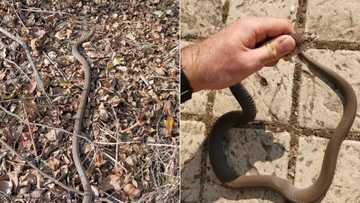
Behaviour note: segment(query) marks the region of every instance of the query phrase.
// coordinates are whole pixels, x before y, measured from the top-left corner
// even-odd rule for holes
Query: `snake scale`
[[[320,173],[315,182],[311,185],[305,188],[297,188],[289,181],[278,177],[274,175],[265,175],[239,176],[230,165],[225,155],[225,148],[222,140],[229,135],[229,130],[241,124],[245,124],[254,120],[256,115],[256,107],[251,96],[244,87],[240,84],[235,85],[230,87],[231,92],[241,106],[242,111],[235,111],[229,112],[221,116],[215,123],[210,133],[209,142],[209,155],[211,164],[215,173],[219,180],[223,183],[225,187],[234,188],[243,188],[256,187],[269,188],[281,194],[289,201],[299,203],[308,203],[317,201],[324,197],[332,182],[335,172],[337,159],[341,144],[347,135],[354,121],[357,109],[357,100],[353,89],[349,83],[339,75],[330,69],[318,63],[304,52],[299,52],[298,56],[304,63],[308,65],[309,69],[322,79],[334,85],[341,99],[343,106],[343,114],[339,123],[330,138],[326,148]]]
[[[90,88],[91,75],[90,74],[90,65],[86,59],[79,51],[80,46],[85,42],[90,40],[94,33],[94,30],[84,34],[73,44],[72,49],[72,55],[81,63],[84,73],[84,86],[80,98],[79,103],[78,110],[76,114],[74,128],[74,134],[72,138],[72,152],[74,163],[79,175],[84,192],[84,197],[81,203],[89,203],[93,202],[93,196],[90,184],[86,175],[80,159],[79,152],[79,140],[77,135],[81,135],[82,128],[82,124],[84,116]]]

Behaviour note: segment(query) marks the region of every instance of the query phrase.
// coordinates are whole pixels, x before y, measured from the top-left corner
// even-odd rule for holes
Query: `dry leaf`
[[[0,71],[0,80],[3,80],[5,78],[7,70],[6,69],[2,71]]]
[[[0,176],[0,195],[1,193],[3,194],[10,195],[13,188],[13,184],[10,179],[9,176],[5,175],[1,175],[3,176]]]
[[[109,101],[112,105],[113,107],[117,107],[120,103],[121,101],[122,103],[123,99],[116,95],[109,100]]]
[[[130,200],[131,199],[133,199],[139,197],[141,193],[141,191],[132,184],[130,183],[126,185],[125,184],[124,191],[125,192],[129,195]]]
[[[128,33],[126,36],[126,38],[131,39],[129,40],[135,41],[136,39],[136,38],[133,33]]]
[[[53,157],[51,157],[48,162],[48,166],[54,171],[57,171],[55,170],[59,169],[60,165],[60,161],[57,159]]]
[[[134,166],[134,160],[135,162],[134,157],[130,156],[129,156],[125,159],[125,162],[131,166]]]
[[[71,81],[69,80],[60,80],[59,84],[60,86],[61,87],[65,89],[68,89],[72,87],[73,85]]]
[[[109,116],[108,117],[108,113],[105,107],[104,103],[101,103],[99,106],[98,111],[99,109],[99,114],[101,119],[105,121],[107,120]]]
[[[103,154],[101,151],[97,151],[96,153],[95,160],[95,165],[96,167],[100,167],[105,164],[107,163],[106,159],[104,159]]]
[[[110,174],[107,178],[109,184],[113,187],[115,191],[121,191],[122,181],[120,176],[112,174],[111,176]]]
[[[35,78],[35,75],[33,74],[29,85],[27,89],[28,90],[28,94],[32,94],[35,90],[37,86],[37,82]]]
[[[168,117],[164,122],[165,122],[166,131],[165,135],[166,137],[170,137],[172,134],[173,129],[174,125],[175,121],[174,123],[174,118],[169,116]]]
[[[164,111],[166,115],[172,115],[172,109],[171,111],[172,106],[171,101],[166,101],[163,108],[163,113]]]
[[[38,47],[40,46],[39,43],[39,39],[37,38],[33,39],[32,39],[30,43],[31,47],[32,50],[35,56],[39,56],[39,52]]]
[[[24,107],[27,114],[29,118],[29,120],[33,120],[37,114],[38,112],[38,110],[36,102],[33,100],[25,100],[24,103]]]
[[[84,146],[84,153],[86,154],[92,151],[93,149],[93,145],[88,143],[85,143]]]
[[[68,29],[66,30],[61,30],[56,33],[55,36],[57,39],[62,40],[67,39],[71,36],[72,32],[72,31]]]
[[[55,129],[50,130],[47,134],[46,132],[45,136],[49,141],[56,141],[57,139],[57,134]]]

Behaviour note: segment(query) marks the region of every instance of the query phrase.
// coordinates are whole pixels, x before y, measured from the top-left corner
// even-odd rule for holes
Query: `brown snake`
[[[79,40],[74,43],[72,47],[72,54],[81,64],[83,68],[85,78],[84,85],[80,98],[78,110],[76,114],[74,128],[74,134],[72,138],[72,153],[75,166],[79,174],[80,179],[84,190],[84,197],[81,203],[89,203],[93,202],[93,196],[91,188],[88,179],[86,175],[79,156],[79,144],[78,135],[81,135],[82,125],[90,88],[90,66],[88,62],[83,55],[81,55],[79,51],[79,47],[85,42],[90,40],[93,35],[94,31],[89,31],[91,32],[86,33],[79,38]]]
[[[324,77],[328,83],[333,84],[341,96],[343,107],[343,114],[341,120],[335,130],[332,134],[326,148],[320,173],[316,181],[308,187],[304,188],[296,188],[290,181],[271,175],[239,176],[229,164],[225,155],[225,151],[223,143],[223,139],[229,135],[229,130],[241,124],[245,124],[254,120],[256,113],[256,107],[250,95],[244,87],[239,84],[229,88],[242,107],[243,111],[235,111],[229,112],[220,117],[215,123],[210,134],[209,141],[209,155],[211,164],[215,173],[218,178],[226,187],[233,188],[238,188],[261,187],[269,188],[281,194],[287,199],[293,202],[302,203],[314,202],[321,199],[325,195],[331,184],[335,173],[337,159],[341,144],[347,135],[353,123],[357,109],[357,100],[353,89],[347,81],[330,69],[318,63],[303,52],[297,53],[301,60],[306,63],[311,70],[318,76]]]

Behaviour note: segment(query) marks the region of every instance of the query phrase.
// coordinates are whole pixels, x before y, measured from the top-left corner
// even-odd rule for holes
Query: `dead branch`
[[[64,129],[51,126],[44,124],[37,123],[31,122],[27,122],[27,121],[23,119],[19,116],[11,112],[6,109],[1,105],[0,104],[0,109],[6,113],[7,114],[15,118],[20,122],[24,124],[29,124],[37,126],[46,128],[55,130],[56,131],[65,133],[71,135],[75,135],[74,133],[71,132]],[[78,137],[83,139],[90,143],[92,143],[92,141],[86,137],[80,135],[76,135]]]
[[[54,14],[66,15],[70,15],[70,13],[60,11],[56,11],[44,10],[37,8],[28,8],[24,9],[20,9],[21,11],[25,11],[37,13],[41,13]]]
[[[4,35],[20,44],[25,51],[26,55],[27,58],[35,74],[35,77],[37,84],[38,89],[45,95],[49,103],[50,104],[51,104],[51,100],[47,94],[45,90],[44,85],[43,83],[40,75],[36,68],[35,63],[34,63],[31,55],[31,51],[30,49],[24,41],[18,37],[15,36],[4,29],[5,28],[0,27],[0,32],[4,34]]]
[[[6,149],[14,154],[21,160],[28,165],[37,171],[43,176],[47,178],[59,186],[68,191],[74,192],[78,194],[79,195],[83,196],[84,194],[81,192],[62,183],[51,176],[47,174],[42,171],[37,167],[29,161],[28,161],[15,151],[14,149],[1,139],[0,140],[0,144],[4,146]]]
[[[36,145],[34,141],[34,138],[31,128],[29,121],[29,120],[25,107],[24,103],[22,103],[22,108],[23,106],[24,113],[26,117],[27,126],[29,131],[30,138],[32,143],[33,149],[36,157],[38,156],[37,151]]]
[[[24,72],[20,66],[13,61],[9,59],[5,58],[3,58],[4,60],[5,61],[12,64],[23,74],[25,75],[23,76],[25,76],[27,80],[31,81],[31,80],[28,75]]]

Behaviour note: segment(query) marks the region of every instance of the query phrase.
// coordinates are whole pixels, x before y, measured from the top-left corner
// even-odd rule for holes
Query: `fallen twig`
[[[132,130],[134,128],[140,125],[141,123],[141,122],[137,120],[138,121],[131,126],[125,129],[118,131],[122,134],[123,133],[125,133]]]
[[[33,148],[35,156],[37,157],[38,156],[37,151],[36,144],[35,146],[34,138],[31,128],[28,117],[25,107],[24,103],[22,103],[22,108],[23,106],[24,113],[26,117],[27,125],[29,131],[30,139],[32,143]]]
[[[65,15],[70,15],[70,13],[60,11],[56,11],[44,10],[37,8],[24,8],[19,10],[31,12],[42,13],[56,14]]]
[[[148,143],[144,142],[146,143],[139,141],[132,141],[120,142],[122,141],[114,142],[107,142],[93,141],[94,144],[101,145],[109,145],[109,146],[125,144],[144,144],[146,146],[164,147],[178,148],[178,146],[176,145],[170,144],[154,143]]]
[[[43,176],[54,182],[54,183],[58,185],[64,189],[68,191],[74,192],[78,194],[79,195],[83,196],[85,194],[81,192],[62,183],[51,176],[47,174],[42,171],[37,167],[35,165],[28,161],[15,151],[14,149],[1,139],[0,140],[0,144],[2,145],[9,151],[16,155],[18,158],[31,167],[36,170]]]
[[[88,138],[84,136],[77,134],[71,132],[64,129],[51,126],[44,124],[36,123],[32,122],[28,122],[17,115],[11,112],[6,109],[1,105],[0,104],[0,109],[6,113],[7,114],[15,118],[20,122],[24,124],[29,124],[37,126],[52,129],[61,132],[71,135],[74,135],[85,140],[86,141],[91,144],[100,145],[112,145],[131,144],[143,144],[149,146],[165,147],[178,148],[178,147],[179,146],[170,144],[154,143],[146,143],[139,141],[113,142],[108,142],[92,141]]]
[[[12,7],[14,11],[15,14],[19,20],[19,21],[22,25],[27,31],[28,33],[29,31],[29,30],[19,15],[15,7],[15,3],[14,0],[12,0]]]
[[[0,104],[0,109],[6,113],[7,114],[15,118],[20,122],[24,124],[29,124],[41,127],[52,129],[56,131],[62,132],[71,135],[75,135],[85,140],[90,143],[92,143],[93,142],[89,139],[83,136],[77,134],[77,135],[71,132],[64,129],[51,126],[44,124],[37,123],[33,122],[27,122],[27,121],[23,119],[19,116],[11,112],[6,109],[1,105]]]
[[[116,137],[116,141],[118,144],[119,138],[119,122],[117,116],[117,115],[114,108],[113,109],[113,105],[111,105],[111,108],[113,113],[115,117],[116,127],[116,133],[115,131]],[[117,143],[116,147],[115,154],[116,163],[118,163],[118,158],[119,146]]]
[[[15,36],[4,29],[5,28],[0,27],[0,32],[4,34],[6,36],[20,44],[23,48],[25,50],[26,56],[34,72],[36,81],[37,82],[37,86],[41,92],[45,95],[49,103],[50,104],[51,104],[51,100],[47,94],[45,90],[44,85],[42,81],[41,77],[35,66],[34,62],[33,62],[31,54],[30,49],[24,41],[18,37]]]
[[[43,52],[43,53],[50,63],[55,67],[57,72],[66,80],[68,80],[68,79],[64,73],[63,70],[62,72],[60,68],[59,70],[58,64],[51,59],[48,54],[44,51]]]
[[[24,75],[26,78],[27,79],[30,81],[31,81],[30,77],[26,74],[18,64],[11,60],[6,58],[3,58],[4,60],[5,61],[12,64],[23,74],[24,74]]]

